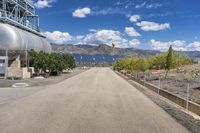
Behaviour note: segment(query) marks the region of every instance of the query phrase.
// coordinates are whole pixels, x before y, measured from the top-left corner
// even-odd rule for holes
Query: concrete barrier
[[[166,98],[175,103],[184,108],[186,108],[187,102],[187,100],[176,95],[166,90],[162,89],[161,89],[158,87],[154,85],[147,82],[145,82],[141,80],[133,79],[132,77],[132,80],[142,85],[158,94]],[[188,110],[200,116],[200,105],[191,101],[189,101],[188,104]]]

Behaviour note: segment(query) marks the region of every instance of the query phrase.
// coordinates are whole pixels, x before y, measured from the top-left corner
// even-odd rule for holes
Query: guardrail
[[[187,99],[181,98],[181,97],[174,94],[168,91],[158,87],[145,81],[144,81],[137,79],[134,78],[129,75],[125,75],[127,74],[124,75],[130,78],[134,81],[145,87],[158,94],[159,95],[160,95],[175,103],[180,106],[187,109],[192,112],[200,116],[200,105],[191,101],[187,101]]]

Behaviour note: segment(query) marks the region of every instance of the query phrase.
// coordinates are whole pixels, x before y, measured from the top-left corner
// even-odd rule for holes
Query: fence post
[[[158,94],[160,94],[161,84],[160,79],[160,75],[159,78],[159,83]]]
[[[190,88],[190,84],[188,82],[187,89],[187,97],[186,101],[187,99],[186,104],[186,108],[188,112],[189,104],[189,98]]]

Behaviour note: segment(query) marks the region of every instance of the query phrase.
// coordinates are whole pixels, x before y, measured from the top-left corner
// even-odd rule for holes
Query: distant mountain
[[[85,45],[74,45],[70,44],[66,45],[60,45],[52,44],[52,49],[54,53],[68,53],[85,54],[100,54],[117,55],[125,55],[127,57],[146,57],[154,55],[158,53],[159,53],[159,51],[149,50],[145,50],[129,48],[117,48],[113,51],[112,47],[105,44],[97,45],[99,46]]]
[[[86,45],[76,45],[77,47],[82,48],[92,48],[94,46],[90,45],[84,44]]]
[[[96,46],[89,45],[85,44],[81,45],[71,45],[73,44],[62,45],[52,44],[52,49],[54,53],[68,53],[85,54],[100,54],[117,55],[123,55],[127,57],[147,57],[160,53],[159,51],[151,50],[146,50],[131,48],[117,48],[113,51],[112,47],[108,45],[104,44],[103,44]],[[185,53],[189,56],[193,58],[195,58],[200,57],[200,51],[187,51],[183,53]]]
[[[200,58],[200,51],[189,51],[185,52],[187,55],[193,58]]]

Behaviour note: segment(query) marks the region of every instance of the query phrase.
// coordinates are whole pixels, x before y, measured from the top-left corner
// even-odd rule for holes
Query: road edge
[[[200,120],[195,118],[194,117],[194,116],[187,113],[183,110],[183,108],[177,105],[176,105],[167,99],[163,97],[158,95],[155,93],[151,91],[145,87],[137,83],[132,80],[131,80],[127,77],[118,72],[114,71],[114,73],[115,73],[119,76],[125,80],[130,84],[135,87],[135,88],[141,92],[146,96],[152,101],[160,107],[171,116],[179,123],[182,125],[191,132],[194,133],[199,133],[200,129]]]

